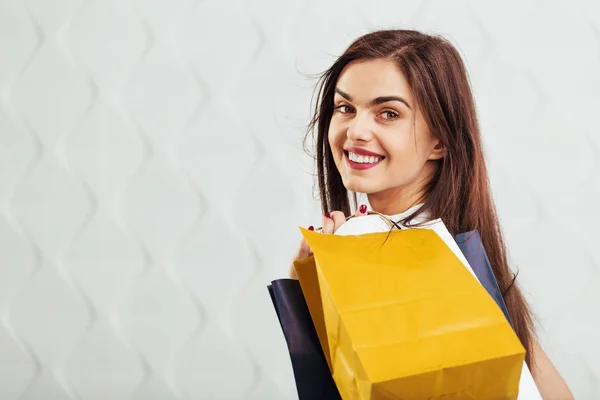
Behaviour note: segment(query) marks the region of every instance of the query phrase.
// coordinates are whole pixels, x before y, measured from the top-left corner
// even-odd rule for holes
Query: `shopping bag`
[[[507,320],[511,322],[502,294],[490,264],[489,260],[478,231],[474,230],[469,232],[459,234],[454,237],[457,244],[475,273],[479,281],[484,287],[488,293],[493,299],[504,314]]]
[[[314,295],[313,288],[318,288],[326,330],[327,353],[334,379],[343,399],[424,398],[476,398],[503,399],[516,398],[524,357],[524,350],[501,310],[461,261],[460,255],[451,250],[435,230],[411,230],[350,236],[325,235],[305,230],[301,231],[315,254],[317,283],[306,281],[308,263],[295,266],[307,304]]]
[[[283,315],[279,319],[283,333],[287,341],[298,393],[300,400],[332,400],[340,398],[331,373],[331,366],[328,358],[327,341],[320,341],[325,337],[323,316],[314,261],[314,257],[296,261],[296,271],[301,274],[308,272],[302,279],[310,287],[316,288],[317,296],[308,296],[316,301],[308,304],[314,322],[306,315],[307,305],[300,289],[299,280],[281,279],[268,286],[275,309],[283,309]],[[507,311],[480,237],[476,230],[455,235],[455,241],[480,282],[502,310],[505,316],[509,319]],[[336,233],[341,234],[359,234],[373,232],[384,232],[389,230],[390,224],[378,218],[362,217],[351,221]],[[540,394],[526,365],[524,363],[519,388],[519,400],[541,400]],[[291,343],[302,343],[300,339],[312,341],[312,343],[294,347]],[[278,287],[274,297],[272,285]],[[319,342],[314,336],[319,336]],[[439,232],[444,236],[445,232]],[[282,304],[278,308],[277,303]]]
[[[337,400],[341,399],[327,363],[316,331],[298,281],[294,279],[279,279],[272,282],[268,289],[286,341],[291,361],[298,394],[300,400]]]
[[[479,234],[477,230],[467,232],[455,235],[455,240],[468,265],[470,266],[481,284],[496,303],[510,323],[510,318],[500,289],[495,277]],[[324,355],[330,368],[331,364],[329,357],[328,345],[325,334],[322,307],[314,257],[310,257],[305,259],[300,260],[295,263],[295,272],[301,276],[299,278],[304,284],[305,289],[310,293],[309,298],[312,302],[307,305],[314,321],[315,329],[325,353]]]

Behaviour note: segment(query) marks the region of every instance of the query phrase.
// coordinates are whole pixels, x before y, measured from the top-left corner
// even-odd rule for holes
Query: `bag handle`
[[[385,215],[375,211],[367,211],[366,215],[376,215],[380,217],[388,226],[391,229],[395,228],[400,229],[406,229],[405,227],[397,222],[394,222],[392,219]],[[358,216],[354,215],[351,215],[347,217],[346,218],[346,222],[347,221]],[[322,230],[322,227],[320,227],[315,229],[317,232]]]

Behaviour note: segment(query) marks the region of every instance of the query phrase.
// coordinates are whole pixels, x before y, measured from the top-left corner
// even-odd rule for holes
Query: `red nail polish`
[[[331,218],[330,213],[328,212],[326,212],[325,215],[326,218]]]
[[[308,230],[313,231],[314,231],[314,227],[312,225],[308,227]]]
[[[367,206],[363,204],[363,205],[360,206],[359,210],[361,214],[365,214],[367,211]]]

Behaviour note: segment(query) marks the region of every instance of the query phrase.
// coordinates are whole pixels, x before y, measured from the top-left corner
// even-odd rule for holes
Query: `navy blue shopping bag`
[[[508,321],[512,324],[504,300],[503,296],[493,272],[492,268],[478,231],[473,231],[459,234],[455,236],[455,240],[463,254],[472,268],[475,274],[483,286],[503,312]]]
[[[298,394],[300,400],[342,400],[331,374],[321,346],[298,280],[292,279],[280,279],[272,282],[268,287],[275,309],[287,343]]]

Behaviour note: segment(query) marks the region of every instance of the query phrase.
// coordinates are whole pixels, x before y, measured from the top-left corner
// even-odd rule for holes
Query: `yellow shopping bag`
[[[525,350],[504,315],[485,290],[438,235],[433,230],[417,229],[348,236],[327,235],[302,229],[302,233],[313,251],[314,257],[296,263],[295,268],[313,320],[336,384],[344,400],[426,399],[516,399]]]

